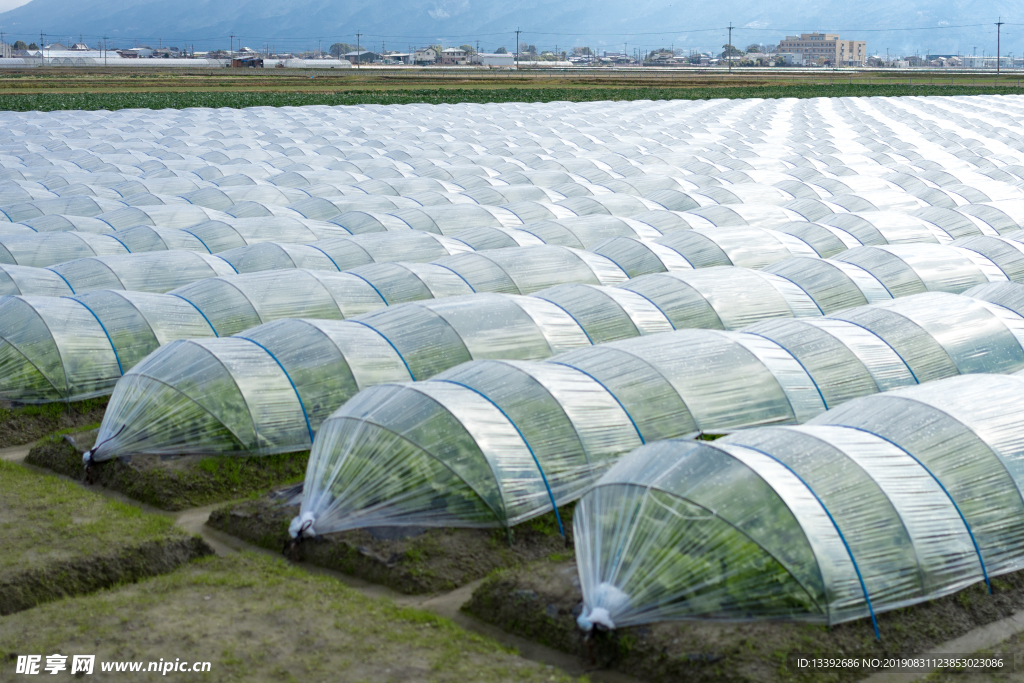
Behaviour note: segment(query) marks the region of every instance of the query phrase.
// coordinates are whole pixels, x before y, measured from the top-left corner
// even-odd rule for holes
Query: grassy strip
[[[420,610],[399,607],[387,600],[366,597],[330,578],[310,575],[281,561],[250,553],[197,561],[171,574],[88,597],[62,601],[0,620],[0,658],[12,673],[17,654],[96,654],[95,673],[100,674],[101,662],[115,660],[212,662],[209,674],[170,674],[160,680],[273,681],[479,681],[564,682],[572,679],[558,671],[530,662],[485,637],[468,633],[448,620]]]
[[[204,543],[175,527],[170,519],[143,513],[137,508],[108,500],[57,477],[37,475],[16,464],[0,461],[0,567],[0,614],[7,614],[67,595],[74,595],[168,571],[192,558],[211,552]]]
[[[91,473],[94,482],[145,503],[167,510],[180,510],[238,498],[265,491],[275,486],[303,480],[309,452],[258,457],[156,456],[135,456],[126,461],[114,460],[96,464]],[[74,446],[62,437],[56,436],[43,440],[30,451],[24,462],[45,468],[73,478],[81,478],[83,474],[81,449],[89,447],[95,435],[71,434],[79,447]]]
[[[565,553],[566,541],[559,535],[553,513],[516,527],[510,539],[504,530],[400,528],[362,529],[330,534],[299,545],[296,554],[302,560],[413,594],[425,594],[449,590],[483,577],[499,568],[519,566],[527,562]],[[290,540],[287,531],[289,523],[298,512],[297,506],[288,506],[265,497],[229,505],[213,511],[207,525],[277,552]],[[571,528],[571,508],[562,511],[563,518]]]
[[[590,642],[585,641],[575,622],[582,600],[575,563],[548,561],[495,573],[476,590],[464,609],[482,620],[549,646],[586,657],[593,656],[599,664],[616,668],[645,680],[660,683],[683,680],[694,683],[843,682],[857,680],[874,672],[854,669],[819,670],[797,669],[790,659],[796,655],[883,658],[888,655],[925,652],[978,627],[1004,618],[1024,608],[1024,571],[993,579],[994,595],[988,595],[983,584],[974,585],[954,595],[911,607],[878,614],[881,641],[877,641],[867,618],[829,628],[797,622],[772,622],[726,623],[710,621],[666,622],[596,634]]]
[[[31,443],[42,437],[58,431],[64,432],[81,429],[100,422],[108,401],[108,396],[71,403],[53,403],[36,405],[4,406],[0,405],[0,448],[4,448]]]
[[[612,88],[596,87],[524,88],[495,86],[491,87],[378,90],[371,89],[316,93],[278,92],[124,92],[102,93],[38,93],[0,96],[0,110],[19,111],[92,110],[110,110],[134,108],[162,109],[166,108],[211,107],[242,108],[260,106],[278,107],[316,105],[408,104],[417,103],[435,104],[570,101],[575,102],[600,101],[738,98],[786,98],[944,95],[1020,94],[1020,88],[1002,86],[924,85],[812,84],[799,83],[791,85],[720,87],[644,87]]]

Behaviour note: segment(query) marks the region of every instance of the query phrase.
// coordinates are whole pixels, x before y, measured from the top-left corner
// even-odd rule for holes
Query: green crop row
[[[1021,89],[1010,86],[927,85],[894,84],[890,85],[848,84],[795,84],[763,86],[667,88],[661,87],[599,88],[590,87],[536,88],[447,88],[430,89],[358,90],[322,93],[300,92],[128,92],[106,93],[49,93],[0,95],[0,110],[17,111],[90,110],[111,110],[137,108],[162,109],[166,108],[181,109],[191,107],[231,108],[321,105],[404,104],[421,103],[434,104],[573,101],[605,101],[736,98],[799,98],[826,97],[1019,94]]]

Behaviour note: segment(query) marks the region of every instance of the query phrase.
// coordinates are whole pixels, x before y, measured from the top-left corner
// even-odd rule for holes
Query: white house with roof
[[[437,51],[434,48],[429,47],[415,50],[413,57],[413,61],[414,63],[423,65],[435,63],[438,59]]]
[[[443,65],[464,65],[468,64],[468,55],[466,51],[459,48],[446,48],[442,50],[440,62]]]

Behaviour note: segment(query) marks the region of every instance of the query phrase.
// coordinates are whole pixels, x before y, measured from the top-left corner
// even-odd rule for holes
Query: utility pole
[[[361,33],[357,32],[357,49],[356,53],[357,63],[357,69],[361,68],[360,67],[361,59],[361,50],[360,45]]]
[[[519,54],[520,50],[519,45],[519,38],[521,30],[517,28],[515,32],[516,34],[516,44],[515,63],[517,72],[519,68]]]
[[[1001,22],[1001,16],[996,23],[997,29],[997,78],[1000,73],[1000,61],[1001,47],[1000,43],[1001,37],[1001,27],[1005,22]]]
[[[728,52],[732,47],[731,35],[733,27],[730,21],[728,29],[729,33],[728,34],[729,38],[728,39],[727,55],[729,72],[731,75],[732,68],[732,64],[731,53]]]
[[[232,33],[230,36],[229,55],[229,59],[233,57],[233,40],[234,36]]]
[[[107,43],[106,45],[107,38],[105,35],[103,38],[103,50],[104,62],[104,66],[107,66]]]
[[[41,64],[45,66],[45,59],[44,48],[45,44],[44,35],[41,31],[40,36],[40,41],[39,48],[41,60]]]

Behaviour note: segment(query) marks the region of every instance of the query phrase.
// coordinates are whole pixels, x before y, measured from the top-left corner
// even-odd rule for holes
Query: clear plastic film
[[[0,299],[0,317],[4,322],[4,331],[0,343],[0,374],[3,399],[29,403],[78,400],[108,393],[111,385],[121,374],[121,369],[110,339],[97,319],[87,307],[70,298],[47,298],[11,296]]]
[[[849,233],[864,245],[884,245],[916,243],[950,244],[955,238],[935,224],[923,219],[899,211],[876,211],[838,214],[819,220],[824,224],[836,227]]]
[[[1020,569],[1024,563],[1024,528],[1021,513],[1024,507],[1021,496],[1024,473],[1020,464],[1024,439],[1019,426],[1019,405],[1023,378],[1018,375],[1001,376],[975,375],[949,379],[926,387],[903,389],[853,402],[817,417],[811,424],[836,425],[878,436],[895,444],[922,463],[942,484],[959,509],[974,538],[989,577]]]
[[[219,211],[185,203],[171,205],[141,206],[126,207],[98,214],[96,218],[105,222],[114,230],[118,230],[139,225],[147,225],[166,228],[186,228],[209,220],[230,219],[228,215]]]
[[[978,253],[994,263],[1006,276],[1010,280],[1016,282],[1024,282],[1024,243],[998,236],[973,236],[959,239],[953,242],[953,246]]]
[[[582,328],[591,342],[595,344],[669,331],[674,329],[665,314],[649,300],[634,292],[623,288],[576,284],[572,285],[561,285],[536,292],[533,296],[553,303],[571,315]]]
[[[961,374],[1014,372],[1024,364],[1024,352],[1017,330],[1020,316],[1007,311],[1007,315],[994,312],[982,303],[969,297],[938,293],[928,293],[840,312],[830,317],[853,323],[870,331],[885,341],[905,362],[919,383]]]
[[[50,269],[65,281],[75,294],[101,289],[118,289],[162,293],[199,280],[232,274],[236,272],[227,261],[216,256],[187,251],[158,251],[148,253],[82,258],[52,266]]]
[[[916,413],[929,416],[935,426],[972,440],[978,455],[956,459],[996,475],[991,445],[996,439],[979,436],[979,421],[930,409],[931,397],[948,395],[945,387],[1020,384],[1013,378],[978,375],[863,398],[817,417],[809,426],[740,430],[710,444],[681,439],[644,446],[620,461],[579,503],[575,516],[576,552],[585,601],[580,626],[592,628],[592,614],[617,627],[670,619],[796,619],[835,624],[951,594],[990,575],[984,547],[993,543],[973,533],[988,513],[1010,520],[1015,513],[985,501],[981,491],[1017,491],[1007,476],[956,485],[971,475],[942,464],[940,452],[952,453],[933,432],[916,444],[914,435],[932,430],[909,429],[880,435],[876,427],[901,424]],[[920,396],[924,405],[890,406],[901,394]],[[1009,536],[1019,535],[1019,524],[1005,529]],[[978,395],[969,395],[972,406],[979,403]],[[1013,510],[1021,504],[1006,498]]]
[[[632,279],[646,274],[682,270],[692,270],[695,266],[681,253],[668,246],[652,241],[644,241],[629,237],[612,237],[595,244],[591,251],[609,259]],[[724,261],[717,265],[724,265]]]
[[[792,256],[818,256],[817,252],[797,237],[764,229],[745,226],[734,226],[723,228],[711,228],[680,231],[659,239],[659,243],[669,247],[684,257],[686,261],[696,268],[720,265],[731,265],[755,268],[760,268]]]
[[[24,234],[28,231],[35,232],[56,232],[71,231],[86,232],[94,234],[111,234],[115,229],[102,220],[95,218],[62,214],[54,214],[25,219],[17,223],[9,224],[0,222],[0,234],[14,234],[13,230],[20,234]]]
[[[511,526],[575,498],[610,464],[610,456],[640,443],[637,433],[618,403],[591,378],[555,364],[523,366],[513,362],[484,361],[461,366],[431,381],[406,385],[384,385],[359,394],[326,422],[314,448],[304,490],[303,511],[316,511],[316,528],[326,530],[368,526],[411,524],[433,526]],[[562,403],[570,406],[565,410],[550,410]]]
[[[236,272],[243,273],[295,268],[332,271],[337,272],[339,269],[333,260],[315,245],[292,244],[273,242],[262,242],[249,246],[239,247],[218,253],[217,256],[229,263]]]
[[[4,337],[7,347],[2,364],[0,390],[7,399],[30,403],[77,400],[109,393],[123,373],[161,345],[177,339],[215,336],[213,329],[196,309],[181,299],[156,294],[100,290],[72,298],[42,297],[13,298],[5,304],[11,314],[4,317]]]
[[[387,305],[387,302],[368,280],[349,273],[335,273],[294,269],[204,279],[168,293],[186,301],[201,312],[221,337],[228,336],[265,322],[287,317],[304,317],[339,319],[356,315]]]
[[[538,360],[591,344],[572,316],[544,299],[493,294],[400,305],[348,321],[280,320],[248,330],[231,338],[203,342],[199,356],[195,346],[176,344],[164,346],[116,386],[101,429],[102,448],[93,455],[97,460],[134,452],[167,453],[187,442],[196,451],[213,452],[225,446],[224,433],[234,435],[227,452],[264,453],[306,449],[323,420],[361,389],[385,382],[428,378],[468,360],[491,358]],[[243,414],[242,409],[264,394],[256,376],[276,387],[284,381],[292,387],[293,395],[274,393],[274,399],[299,406],[288,414],[306,425],[306,432],[266,407]],[[148,423],[167,403],[179,404],[180,423],[163,421],[159,431]],[[222,379],[214,383],[199,383],[196,374],[182,370],[191,364],[201,373],[216,372]],[[257,346],[263,353],[239,352],[239,338]],[[187,408],[190,402],[212,414],[201,420]],[[236,405],[234,409],[213,411],[209,406]],[[270,415],[267,423],[259,415]]]
[[[813,298],[815,304],[825,315],[844,309],[891,299],[892,295],[881,282],[868,271],[859,266],[834,259],[820,259],[804,257],[793,257],[767,266],[764,270],[793,283]]]
[[[696,431],[714,432],[754,426],[803,422],[851,399],[962,373],[1014,372],[1024,368],[1024,354],[1011,311],[1000,315],[967,297],[936,293],[862,307],[838,316],[784,320],[752,326],[749,332],[721,332],[710,330],[685,330],[608,343],[564,353],[547,362],[579,371],[615,398],[644,442],[675,438]],[[384,477],[378,461],[388,448],[376,440],[391,432],[383,413],[374,412],[358,419],[346,412],[343,444],[319,444],[326,434],[318,438],[310,471],[329,472],[332,480],[349,476],[340,460],[355,448],[363,483],[368,487],[369,468]],[[469,363],[437,376],[437,381],[456,375],[476,376],[472,390],[487,397],[504,390],[500,383],[511,381],[500,373],[471,374],[476,363]],[[361,524],[363,512],[349,504],[344,529]],[[538,410],[533,420],[542,421],[544,410],[563,412],[571,407],[563,403]],[[450,444],[460,458],[477,446],[460,442]],[[395,523],[416,524],[419,518],[407,509]],[[318,503],[310,503],[302,511],[319,519]],[[332,530],[326,522],[317,522],[318,533]],[[322,489],[314,489],[314,498],[324,502]],[[328,458],[332,463],[317,463],[316,458]],[[348,484],[319,483],[324,486],[344,486]],[[380,499],[371,506],[388,505]]]
[[[588,215],[573,218],[539,221],[526,223],[521,229],[534,235],[547,244],[552,244],[582,249],[589,249],[603,240],[613,237],[630,237],[642,240],[652,240],[663,236],[660,231],[645,223],[624,218],[598,215]]]
[[[172,228],[160,228],[144,225],[121,229],[110,234],[122,243],[130,253],[169,250],[182,250],[195,251],[201,253],[211,253],[207,246],[195,236],[186,231]]]
[[[284,217],[236,219],[226,221],[208,221],[183,229],[197,238],[213,253],[221,252],[262,242],[269,241],[303,244],[323,239],[347,235],[348,231],[336,225]]]
[[[37,267],[10,265],[2,264],[0,268],[0,295],[53,296],[71,296],[74,292],[68,282],[57,273],[51,270]]]
[[[979,253],[950,246],[917,244],[907,245],[856,248],[839,255],[835,260],[856,265],[872,274],[895,297],[928,291],[938,291],[958,293],[982,283],[1008,279],[1005,273],[992,262]]]
[[[498,292],[514,294],[529,294],[542,289],[564,283],[582,283],[604,285],[612,285],[624,282],[628,279],[625,273],[608,259],[593,253],[556,246],[538,246],[465,253],[440,259],[436,263],[456,273],[477,292]]]
[[[19,235],[0,235],[0,262],[15,265],[34,267],[43,267],[83,257],[122,254],[128,253],[128,249],[114,237],[106,235],[74,232],[54,232]]]
[[[630,281],[623,288],[641,295],[660,309],[676,329],[691,327],[714,329],[738,329],[759,320],[784,316],[821,316],[820,309],[806,292],[790,282],[776,276],[749,269],[733,267],[714,267],[690,271],[660,273],[643,276]]]

